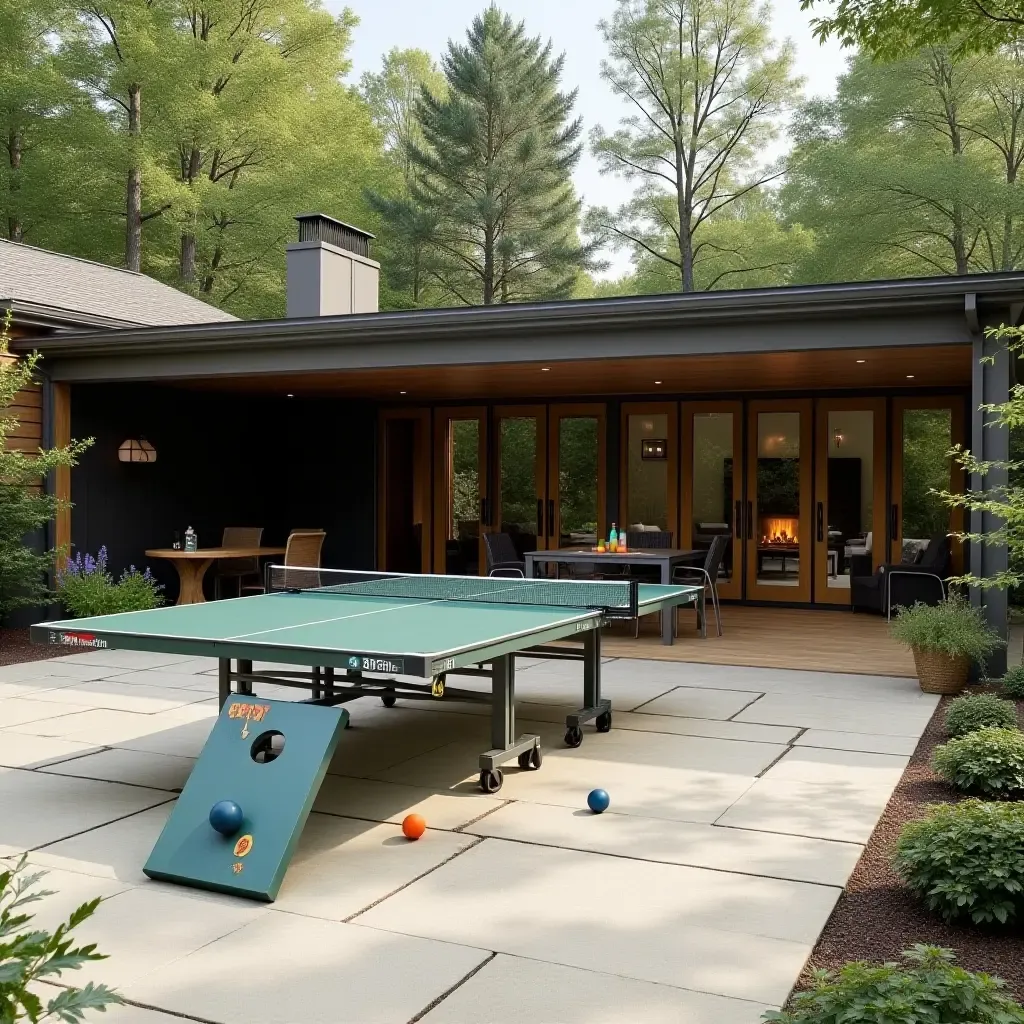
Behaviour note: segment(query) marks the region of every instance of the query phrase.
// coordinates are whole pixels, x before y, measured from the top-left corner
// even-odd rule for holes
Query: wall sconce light
[[[643,439],[641,446],[641,460],[667,460],[667,439]]]
[[[840,448],[844,442],[845,438],[842,432],[837,428],[834,432],[833,439],[836,449]]]
[[[119,446],[118,453],[119,461],[129,463],[151,463],[156,461],[157,455],[155,448],[144,438],[126,440]]]

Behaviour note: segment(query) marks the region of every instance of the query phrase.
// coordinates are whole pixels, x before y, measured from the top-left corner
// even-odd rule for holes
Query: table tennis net
[[[638,586],[635,580],[607,581],[554,580],[493,577],[394,574],[352,570],[319,569],[271,565],[266,570],[266,592],[310,592],[384,598],[576,608],[600,610],[612,618],[636,618],[638,609]]]

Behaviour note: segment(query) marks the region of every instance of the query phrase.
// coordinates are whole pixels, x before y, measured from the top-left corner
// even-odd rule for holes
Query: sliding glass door
[[[548,548],[593,545],[608,527],[605,520],[605,469],[606,465],[605,406],[601,404],[553,405],[549,406],[548,467],[548,490],[546,502],[546,528]]]
[[[505,406],[494,409],[493,431],[496,465],[496,480],[490,529],[510,535],[520,557],[526,552],[548,547],[546,503],[547,474],[546,407],[542,406]]]
[[[486,574],[486,560],[482,537],[484,525],[488,522],[487,459],[487,410],[481,407],[435,408],[434,415],[435,520],[434,571],[447,574],[466,575]]]
[[[677,403],[623,403],[621,415],[621,433],[623,452],[620,464],[620,499],[619,526],[633,531],[671,534],[671,540],[667,546],[678,546],[678,527],[677,506],[679,457]]]

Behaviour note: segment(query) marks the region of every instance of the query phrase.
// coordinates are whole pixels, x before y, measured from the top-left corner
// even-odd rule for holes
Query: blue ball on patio
[[[244,819],[242,809],[234,800],[221,800],[214,804],[211,809],[209,817],[210,825],[219,833],[227,837],[233,836],[240,830]]]
[[[609,794],[603,789],[594,789],[589,794],[587,800],[588,805],[592,812],[599,814],[604,812],[609,807],[610,801]]]

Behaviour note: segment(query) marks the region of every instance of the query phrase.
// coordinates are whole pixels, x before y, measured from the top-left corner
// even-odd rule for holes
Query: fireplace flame
[[[779,544],[792,545],[798,543],[798,518],[794,517],[781,517],[763,519],[762,534],[762,545]]]

